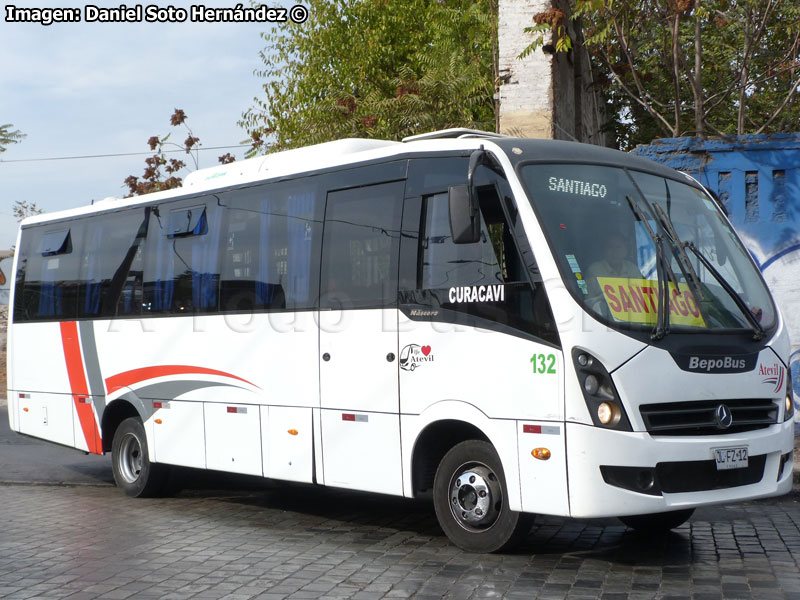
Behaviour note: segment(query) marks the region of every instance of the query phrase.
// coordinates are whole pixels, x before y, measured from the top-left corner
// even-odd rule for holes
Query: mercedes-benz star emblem
[[[729,428],[732,424],[733,420],[733,416],[731,410],[724,404],[720,404],[716,409],[715,414],[718,428],[723,429]]]

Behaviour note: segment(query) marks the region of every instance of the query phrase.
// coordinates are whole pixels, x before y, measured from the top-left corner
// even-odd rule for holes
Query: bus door
[[[453,419],[460,419],[457,404],[508,424],[510,428],[498,451],[519,452],[520,473],[532,490],[537,489],[539,508],[566,506],[566,490],[563,411],[563,362],[555,322],[531,248],[522,227],[511,190],[506,178],[485,166],[477,167],[474,180],[480,211],[480,239],[473,243],[453,243],[449,217],[449,186],[466,183],[467,159],[412,160],[403,223],[399,293],[400,323],[399,327],[401,411],[403,415],[422,415],[434,405],[451,401]],[[545,462],[531,459],[531,451],[538,446],[550,448],[553,458]],[[439,174],[439,181],[429,185],[429,173]]]
[[[397,262],[404,182],[397,181],[329,192],[327,198],[323,235],[320,292],[320,384],[322,451],[325,485],[402,495],[399,417],[397,315]]]

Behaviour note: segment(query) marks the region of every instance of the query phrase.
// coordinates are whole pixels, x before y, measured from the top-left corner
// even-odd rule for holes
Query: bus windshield
[[[723,330],[751,329],[757,337],[776,324],[776,312],[763,280],[727,221],[712,200],[698,188],[673,180],[646,173],[605,166],[536,164],[521,167],[522,177],[548,236],[565,284],[587,310],[611,325],[648,328],[660,331],[659,338],[669,331],[696,332]]]

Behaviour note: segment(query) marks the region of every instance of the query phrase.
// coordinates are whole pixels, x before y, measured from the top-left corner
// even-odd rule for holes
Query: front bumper
[[[566,424],[568,479],[571,516],[583,518],[608,517],[662,512],[706,505],[768,497],[789,493],[792,485],[793,422],[789,421],[761,430],[722,436],[671,436],[654,437],[644,432],[620,432],[574,423]],[[748,447],[750,469],[716,473],[713,464],[713,448]],[[656,473],[653,487],[635,492],[639,471]],[[762,462],[764,467],[760,477],[755,472]],[[692,491],[702,487],[718,488]]]

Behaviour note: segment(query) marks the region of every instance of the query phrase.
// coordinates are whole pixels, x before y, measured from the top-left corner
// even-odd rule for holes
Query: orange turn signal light
[[[24,407],[23,410],[25,412],[29,412],[29,408],[28,407]]]
[[[551,452],[548,448],[534,448],[531,453],[534,458],[541,460],[548,460],[551,456]]]
[[[160,419],[155,419],[154,423],[155,422],[157,424],[162,424],[162,420]]]
[[[298,431],[295,429],[289,429],[288,432],[289,434],[294,436],[298,435]]]

